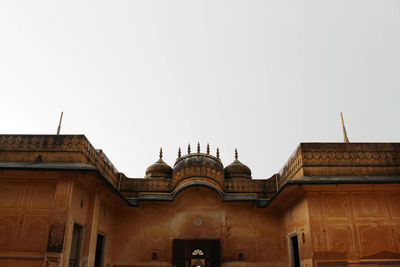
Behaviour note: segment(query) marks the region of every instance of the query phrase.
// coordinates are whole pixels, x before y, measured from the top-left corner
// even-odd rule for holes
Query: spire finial
[[[179,146],[178,153],[178,158],[181,158],[181,148]]]
[[[57,130],[57,135],[61,134],[60,133],[61,125],[63,116],[63,112],[61,112],[61,114],[59,124]]]
[[[197,148],[197,153],[200,153],[200,143],[198,141]]]
[[[159,157],[161,160],[163,156],[162,147],[160,147]]]
[[[219,148],[217,148],[216,152],[216,156],[219,160],[220,155]]]
[[[210,147],[208,143],[207,144],[207,154],[211,153],[210,152]]]
[[[188,154],[192,153],[191,152],[190,142],[188,145]]]
[[[344,123],[342,112],[340,112],[341,118],[342,126],[344,141],[345,143],[349,143],[349,138],[348,140],[346,129]]]
[[[237,148],[235,148],[235,159],[237,160],[238,159],[238,155]]]

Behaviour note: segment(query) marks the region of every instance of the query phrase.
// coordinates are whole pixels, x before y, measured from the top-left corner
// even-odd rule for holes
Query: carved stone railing
[[[126,178],[124,177],[121,181],[120,191],[122,192],[126,191],[133,192],[170,192],[172,189],[172,179],[168,178],[156,178],[152,179],[138,178]]]
[[[17,152],[73,152],[83,154],[88,162],[83,162],[97,167],[101,174],[106,177],[110,183],[116,186],[118,182],[117,180],[118,172],[106,155],[100,150],[95,149],[84,135],[0,135],[0,151]]]
[[[269,179],[251,179],[253,180],[245,179],[239,179],[225,180],[222,188],[224,192],[229,193],[252,193],[263,194],[266,196],[272,194],[276,191],[276,177],[274,176]],[[147,192],[160,192],[169,193],[173,191],[175,187],[171,179],[165,178],[148,179],[140,178],[128,178],[124,177],[121,181],[120,190],[122,192],[130,192],[134,193]]]
[[[298,172],[302,165],[301,145],[299,145],[290,157],[288,161],[286,163],[281,169],[279,173],[278,186],[281,187],[286,181],[290,179]]]
[[[266,187],[265,180],[260,180],[240,179],[233,179],[231,180],[226,180],[224,181],[224,185],[223,187],[225,192],[236,193],[261,193],[266,191]]]

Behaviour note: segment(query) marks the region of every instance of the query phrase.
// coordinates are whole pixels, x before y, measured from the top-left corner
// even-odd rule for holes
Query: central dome
[[[224,167],[219,157],[219,151],[217,148],[217,156],[209,155],[209,146],[207,146],[207,153],[200,153],[200,149],[198,144],[198,149],[197,153],[190,153],[190,145],[188,148],[188,154],[180,157],[180,152],[178,153],[178,157],[174,165],[173,170],[173,179],[177,182],[184,179],[194,177],[203,177],[210,178],[217,181],[222,182],[224,178]]]

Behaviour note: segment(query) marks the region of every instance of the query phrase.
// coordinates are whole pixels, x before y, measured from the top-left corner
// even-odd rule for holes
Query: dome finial
[[[198,141],[197,148],[197,153],[200,153],[200,143]]]
[[[219,148],[217,148],[216,152],[216,156],[219,160],[220,155]]]
[[[163,155],[162,146],[160,149],[159,156],[159,160],[157,161],[146,169],[145,178],[152,178],[150,179],[159,178],[172,178],[172,173],[173,171],[171,167],[162,160]]]
[[[190,142],[188,145],[188,154],[192,153],[191,152]]]
[[[237,148],[235,148],[235,159],[237,160],[238,159],[238,155]]]
[[[210,152],[210,147],[208,143],[207,144],[207,154],[211,153]]]
[[[181,158],[181,148],[179,146],[178,153],[178,158]]]

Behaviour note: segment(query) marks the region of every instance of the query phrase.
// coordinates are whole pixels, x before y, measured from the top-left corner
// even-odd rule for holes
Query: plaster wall
[[[130,207],[111,190],[104,185],[96,174],[75,172],[35,171],[20,171],[2,170],[0,174],[0,266],[68,266],[73,227],[75,223],[82,226],[81,267],[93,266],[97,234],[105,235],[103,266],[170,266],[172,259],[172,240],[176,238],[185,239],[221,239],[222,266],[290,266],[289,237],[294,234],[298,235],[301,266],[366,266],[400,266],[400,185],[345,185],[303,186],[296,195],[293,191],[281,199],[277,209],[261,209],[251,202],[223,202],[216,192],[207,187],[199,186],[186,188],[178,194],[172,202],[142,202],[139,207]],[[151,260],[151,256],[156,251],[158,260]],[[243,253],[244,261],[238,259],[239,253]]]
[[[120,209],[116,215],[115,236],[113,246],[113,260],[114,266],[170,266],[172,261],[172,239],[221,239],[221,257],[223,266],[282,266],[284,254],[279,222],[276,217],[262,209],[257,208],[253,202],[238,203],[222,202],[221,198],[216,192],[206,187],[198,186],[188,188],[180,192],[173,202],[143,202],[138,208],[128,207]],[[158,256],[158,260],[151,260],[151,256],[154,251]],[[237,260],[240,252],[244,257],[243,261]]]
[[[104,264],[111,264],[111,254],[112,232],[115,226],[114,220],[116,207],[124,203],[100,182],[96,174],[85,174],[77,172],[37,171],[23,171],[1,170],[0,175],[0,266],[68,266],[73,227],[75,223],[82,226],[81,266],[92,266],[94,258],[97,234],[100,233],[106,237],[104,249]]]
[[[48,241],[48,236],[50,228],[52,212],[54,205],[56,187],[58,178],[56,174],[44,174],[30,173],[29,176],[18,174],[12,171],[2,171],[0,181],[0,266],[41,266],[45,258],[45,253]]]
[[[400,187],[396,185],[338,185],[336,186],[315,186],[307,188],[307,198],[310,214],[310,225],[312,234],[313,256],[315,266],[321,266],[328,263],[333,266],[345,263],[352,266],[359,266],[365,263],[376,267],[381,262],[389,266],[400,266]]]
[[[98,183],[93,183],[94,179],[96,175],[87,174],[74,182],[74,184],[68,221],[68,230],[65,237],[64,257],[63,266],[67,266],[67,260],[69,259],[73,229],[73,225],[77,224],[82,227],[81,238],[80,267],[93,266],[95,257],[97,236],[100,234],[104,236],[103,253],[103,258],[102,263],[106,266],[111,264],[112,254],[113,232],[116,226],[116,217],[115,215],[118,205],[125,204],[108,189]]]
[[[291,202],[285,204],[286,208],[281,213],[281,219],[285,229],[282,235],[282,240],[284,244],[284,248],[282,252],[285,256],[284,255],[285,262],[285,266],[290,266],[292,260],[291,243],[290,238],[295,235],[297,235],[298,240],[300,263],[302,267],[312,267],[312,249],[310,224],[308,202],[306,197],[304,193],[299,195]]]

